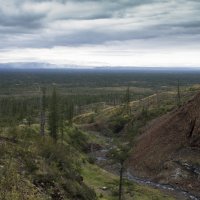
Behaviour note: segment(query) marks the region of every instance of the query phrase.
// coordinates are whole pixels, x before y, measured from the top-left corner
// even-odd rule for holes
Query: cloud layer
[[[165,61],[167,54],[169,59],[172,52],[179,55],[176,60],[176,56],[172,56],[171,62],[166,63],[171,66],[184,65],[191,65],[200,66],[200,60],[192,55],[192,59],[196,63],[183,59],[185,63],[178,58],[183,54],[193,52],[195,56],[200,49],[200,0],[95,0],[10,0],[0,0],[0,35],[1,39],[0,46],[0,62],[13,62],[17,56],[19,61],[40,61],[41,59],[36,52],[49,52],[43,60],[47,62],[53,62],[49,58],[52,52],[57,61],[59,59],[59,50],[56,54],[56,49],[68,52],[73,49],[73,54],[71,58],[65,59],[60,58],[66,64],[74,64],[95,65],[95,63],[100,63],[111,66],[118,65],[123,66],[122,62],[114,63],[113,58],[125,57],[129,60],[124,62],[124,66],[136,66],[138,62],[142,66],[148,63],[143,63],[148,56],[149,65],[155,65],[162,66]],[[27,54],[23,60],[20,56],[20,52]],[[84,56],[79,53],[83,50],[88,53]],[[98,56],[103,56],[104,61],[100,62]],[[136,62],[139,58],[142,61]],[[94,59],[92,63],[90,57]],[[149,58],[151,54],[152,60]]]

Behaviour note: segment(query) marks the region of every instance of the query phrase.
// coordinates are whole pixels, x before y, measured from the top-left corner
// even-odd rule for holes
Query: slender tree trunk
[[[51,98],[51,101],[49,111],[49,121],[48,119],[49,127],[49,132],[50,136],[54,139],[54,142],[57,142],[58,136],[59,120],[60,120],[59,117],[60,117],[58,111],[58,99],[56,89],[54,86]]]
[[[156,104],[158,109],[160,106],[159,98],[159,94],[157,90],[156,93]]]
[[[178,79],[177,92],[177,105],[180,106],[181,105],[181,101],[180,88],[180,83]]]
[[[40,133],[43,137],[45,134],[45,118],[47,117],[45,117],[46,101],[46,92],[45,88],[42,88],[42,94],[40,102],[40,108],[41,106],[40,111]]]
[[[130,88],[129,85],[126,91],[125,100],[125,106],[126,112],[129,116],[130,114]]]
[[[65,110],[66,111],[65,103],[62,99],[59,103],[59,107],[58,112],[60,113],[59,116],[59,121],[58,125],[59,131],[61,135],[61,141],[63,145],[64,137],[64,133],[65,119],[65,112],[66,114]]]
[[[63,145],[64,137],[64,115],[62,112],[61,117],[60,121],[61,120],[60,128],[61,136],[62,143]]]
[[[119,200],[122,200],[122,188],[123,184],[122,186],[123,182],[123,163],[122,161],[120,168],[120,174],[119,187]]]

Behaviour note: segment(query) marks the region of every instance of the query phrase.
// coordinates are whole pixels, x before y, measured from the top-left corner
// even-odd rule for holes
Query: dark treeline
[[[115,70],[117,69],[109,70],[98,69],[88,70],[74,70],[70,69],[56,70],[51,69],[45,70],[46,69],[24,70],[14,69],[10,70],[6,70],[0,69],[0,83],[1,91],[8,92],[12,92],[13,88],[20,90],[22,87],[35,89],[39,85],[47,85],[55,83],[59,85],[59,87],[71,88],[72,87],[98,87],[121,86],[126,86],[128,85],[138,87],[159,87],[164,85],[167,86],[174,86],[179,78],[183,84],[193,84],[199,82],[200,75],[200,71],[179,71],[161,70],[157,71],[143,70]]]

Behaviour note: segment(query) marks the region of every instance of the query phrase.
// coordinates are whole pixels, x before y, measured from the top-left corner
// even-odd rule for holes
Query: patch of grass
[[[83,167],[82,171],[82,175],[86,184],[90,185],[90,187],[94,189],[99,199],[104,200],[115,200],[117,196],[113,196],[113,192],[118,192],[116,191],[117,187],[116,183],[117,181],[117,176],[115,176],[112,174],[102,169],[95,165],[87,164]],[[104,191],[103,187],[107,188]]]
[[[75,117],[73,120],[75,123],[83,124],[86,123],[93,123],[94,122],[94,118],[96,114],[94,112],[90,112],[88,113],[82,114]]]
[[[87,164],[83,167],[82,172],[81,171],[85,183],[95,190],[99,200],[117,200],[118,198],[118,178],[117,176],[102,169],[95,165]],[[164,194],[159,191],[159,190],[151,188],[147,186],[142,186],[137,184],[133,184],[132,182],[125,180],[124,181],[124,192],[123,190],[124,199],[129,200],[133,200],[131,199],[138,200],[174,200],[174,198]]]

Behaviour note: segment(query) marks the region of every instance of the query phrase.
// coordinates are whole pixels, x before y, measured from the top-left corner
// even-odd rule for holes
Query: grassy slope
[[[79,146],[75,143],[73,138],[74,136],[83,138],[80,132],[75,129],[70,129],[66,130],[71,139],[65,139],[63,146],[58,140],[57,144],[50,138],[46,135],[43,139],[38,133],[37,126],[28,127],[26,126],[20,126],[22,127],[9,128],[2,130],[0,140],[0,149],[1,153],[0,158],[0,173],[1,177],[0,182],[0,198],[7,200],[47,200],[51,199],[62,200],[64,199],[69,200],[73,199],[90,200],[95,200],[97,195],[86,185],[82,181],[80,174],[80,168],[82,161],[82,156],[78,150]]]

